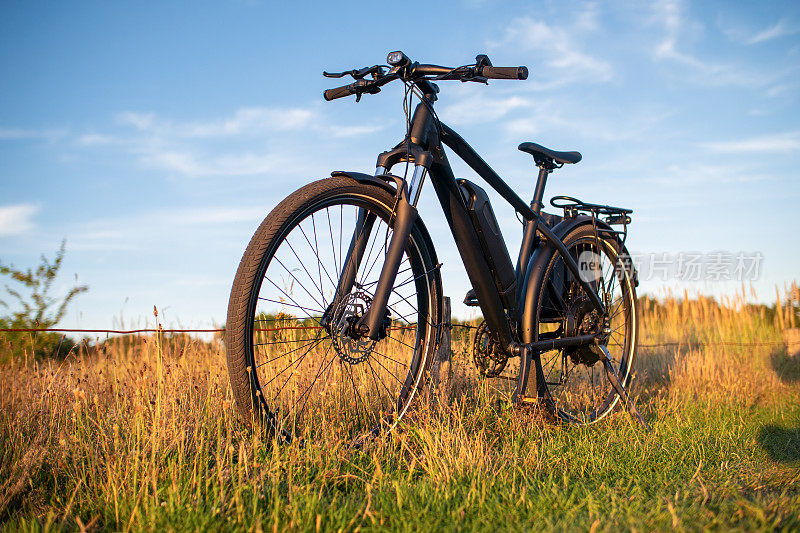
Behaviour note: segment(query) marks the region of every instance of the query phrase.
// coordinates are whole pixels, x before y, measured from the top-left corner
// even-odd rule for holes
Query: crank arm
[[[633,401],[618,378],[615,370],[609,357],[609,353],[606,347],[602,345],[597,345],[600,351],[600,359],[603,363],[607,375],[610,382],[625,404],[630,414],[641,426],[647,432],[652,432],[651,428],[643,418],[637,409]]]

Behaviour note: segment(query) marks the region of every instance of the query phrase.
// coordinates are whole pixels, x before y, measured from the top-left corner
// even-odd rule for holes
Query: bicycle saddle
[[[564,152],[554,151],[535,143],[529,142],[525,142],[518,145],[518,150],[528,153],[532,155],[537,164],[546,159],[552,159],[561,164],[568,163],[573,164],[579,162],[582,158],[581,154],[576,151]]]

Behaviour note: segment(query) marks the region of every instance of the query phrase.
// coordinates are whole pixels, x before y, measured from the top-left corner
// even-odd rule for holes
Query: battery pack
[[[475,184],[465,179],[459,179],[458,184],[464,199],[481,244],[503,304],[506,309],[513,309],[516,305],[516,275],[505,243],[491,206],[488,196],[484,190]]]

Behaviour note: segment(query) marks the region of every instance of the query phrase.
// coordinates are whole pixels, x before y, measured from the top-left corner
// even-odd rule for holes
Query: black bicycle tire
[[[230,294],[225,339],[227,364],[237,409],[245,422],[263,422],[261,404],[254,386],[252,346],[247,338],[247,322],[250,318],[260,273],[266,269],[264,263],[280,244],[280,240],[295,221],[296,214],[305,210],[310,206],[334,198],[344,199],[351,195],[369,199],[390,215],[396,199],[385,189],[361,183],[346,177],[335,177],[317,181],[300,188],[285,199],[268,214],[253,236],[240,262]],[[430,249],[426,231],[419,221],[412,230],[412,237],[418,245],[421,260],[431,273],[428,290],[430,324],[441,324],[441,281],[436,262],[435,251]],[[433,362],[439,331],[432,331],[423,349],[423,364],[415,375],[415,385],[408,393],[407,405],[412,403],[415,395],[424,383],[424,377]]]
[[[631,307],[630,311],[632,322],[626,329],[626,335],[630,335],[630,340],[626,340],[630,345],[629,354],[626,360],[625,377],[621,380],[627,390],[633,378],[633,367],[635,363],[638,346],[638,329],[639,325],[635,283],[631,272],[628,268],[626,272],[626,284]],[[555,419],[565,420],[563,413],[559,413],[546,382],[537,383],[545,377],[541,359],[537,355],[533,360],[531,371],[535,372],[540,402],[549,416]],[[560,259],[560,255],[556,253],[548,260],[547,265],[539,282],[540,286],[537,292],[535,319],[538,326],[546,291],[542,288],[548,283],[555,265]],[[562,241],[568,249],[577,242],[588,239],[594,239],[597,234],[595,228],[589,224],[575,227],[563,237]],[[603,235],[599,236],[616,254],[615,261],[620,257],[627,257],[627,252],[618,239]],[[600,414],[587,422],[581,422],[580,425],[588,425],[599,421],[612,412],[619,401],[619,396],[612,392],[613,398],[610,405]],[[525,390],[526,386],[520,390]]]

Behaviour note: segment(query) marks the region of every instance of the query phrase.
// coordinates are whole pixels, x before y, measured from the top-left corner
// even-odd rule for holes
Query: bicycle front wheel
[[[394,197],[386,190],[345,178],[329,178],[307,185],[289,196],[266,217],[251,241],[241,261],[230,296],[225,340],[230,378],[239,411],[246,419],[257,418],[282,440],[305,439],[357,439],[391,429],[406,414],[432,362],[440,323],[441,282],[436,259],[422,224],[415,222],[390,296],[381,339],[375,342],[358,335],[354,326],[370,306],[392,234]],[[356,264],[356,272],[342,293],[340,277]],[[350,244],[363,238],[360,255]]]

